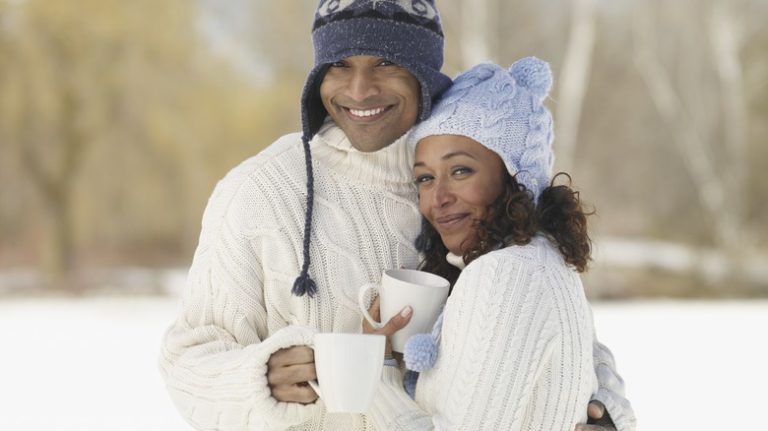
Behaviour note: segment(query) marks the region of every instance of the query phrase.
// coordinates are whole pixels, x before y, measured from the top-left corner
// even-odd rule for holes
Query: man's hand
[[[314,362],[314,352],[311,348],[304,346],[296,346],[280,350],[272,354],[268,362],[268,371],[267,376],[272,396],[279,401],[288,402],[296,402],[306,404],[316,401],[318,397],[306,381],[317,379]]]
[[[616,431],[615,425],[612,420],[609,413],[605,410],[605,406],[600,401],[594,400],[589,403],[587,411],[588,415],[588,424],[579,424],[576,426],[575,431]]]
[[[408,306],[389,320],[381,329],[373,328],[365,318],[362,323],[363,333],[370,334],[380,334],[386,336],[385,358],[393,358],[392,354],[390,337],[396,332],[406,326],[409,322],[412,316],[412,308]],[[380,297],[376,297],[368,311],[375,321],[380,321]]]

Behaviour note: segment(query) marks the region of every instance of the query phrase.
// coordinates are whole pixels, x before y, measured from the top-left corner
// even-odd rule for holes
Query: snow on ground
[[[146,430],[180,431],[190,429],[177,414],[164,389],[156,364],[162,333],[175,316],[176,300],[164,298],[97,298],[87,299],[0,300],[0,430],[26,431],[51,430],[95,431]],[[768,300],[731,302],[657,301],[598,303],[593,306],[599,338],[613,350],[621,373],[627,382],[628,395],[639,417],[639,430],[690,430],[757,429],[763,426],[762,413],[768,399]]]

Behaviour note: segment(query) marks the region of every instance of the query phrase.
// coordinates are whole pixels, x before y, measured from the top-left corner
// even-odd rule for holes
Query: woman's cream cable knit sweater
[[[593,327],[591,313],[578,275],[567,267],[557,249],[544,237],[535,237],[530,245],[510,247],[483,255],[463,270],[446,305],[439,347],[438,360],[434,367],[419,376],[415,403],[402,389],[400,371],[393,367],[387,367],[371,415],[380,430],[505,430],[572,431],[576,424],[586,421],[585,406],[598,386],[593,365]],[[625,414],[616,417],[620,429],[634,429],[634,420]]]
[[[341,130],[329,121],[312,141],[315,176],[315,206],[313,218],[310,274],[319,287],[314,299],[292,296],[290,291],[301,264],[306,182],[303,153],[299,134],[286,135],[264,151],[233,169],[217,186],[210,199],[203,218],[202,230],[177,320],[166,333],[161,350],[160,367],[168,389],[181,414],[198,430],[256,430],[279,429],[316,430],[369,430],[375,428],[366,415],[326,414],[321,401],[312,405],[278,402],[271,397],[266,377],[268,359],[277,349],[310,343],[314,332],[360,332],[361,317],[356,304],[357,289],[366,283],[379,281],[384,268],[416,268],[419,259],[412,242],[421,226],[411,174],[412,157],[403,139],[376,153],[362,153],[353,149]],[[610,364],[602,379],[608,381],[607,397],[621,410],[623,385]],[[611,355],[597,345],[597,353]]]

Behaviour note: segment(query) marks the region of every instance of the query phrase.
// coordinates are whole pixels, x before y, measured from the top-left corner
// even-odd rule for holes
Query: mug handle
[[[320,398],[322,398],[322,396],[318,380],[316,378],[315,380],[311,380],[307,381],[309,385],[314,391],[318,396]],[[315,349],[314,342],[313,340],[312,344],[308,344],[307,347],[309,347],[314,350]]]
[[[316,380],[309,380],[311,381],[306,381],[318,396],[320,398],[322,398],[322,396],[318,381]]]
[[[380,329],[384,326],[379,322],[375,321],[368,311],[365,305],[365,297],[368,290],[372,289],[376,291],[378,287],[375,283],[370,283],[365,285],[359,290],[358,297],[358,303],[360,310],[364,317],[373,328]]]

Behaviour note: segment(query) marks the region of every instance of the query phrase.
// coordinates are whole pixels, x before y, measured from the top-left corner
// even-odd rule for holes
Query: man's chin
[[[398,137],[392,137],[390,131],[377,127],[375,128],[366,128],[364,132],[354,131],[357,133],[350,133],[345,130],[345,133],[354,148],[361,152],[376,152],[392,144]]]

